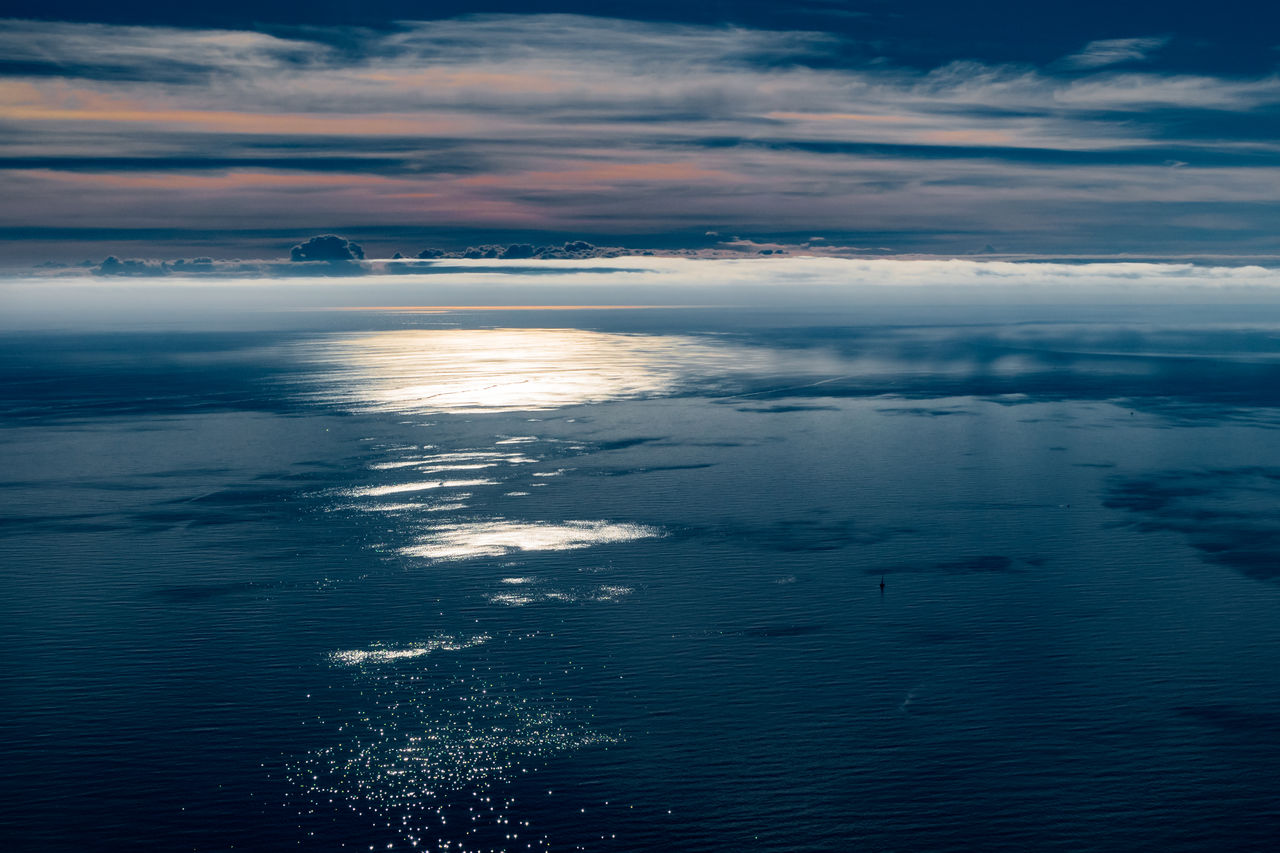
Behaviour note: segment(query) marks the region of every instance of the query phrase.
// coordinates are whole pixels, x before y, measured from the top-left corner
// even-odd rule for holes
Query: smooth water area
[[[1280,830],[1280,666],[1280,318],[1242,309],[1234,319],[1132,308],[1047,323],[705,311],[371,313],[275,332],[12,333],[0,340],[0,642],[0,837],[6,850],[193,849],[669,850],[1264,850]]]

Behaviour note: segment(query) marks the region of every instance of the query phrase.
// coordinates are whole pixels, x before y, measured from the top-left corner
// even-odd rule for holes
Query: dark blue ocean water
[[[0,341],[0,642],[0,836],[5,850],[769,850],[1265,850],[1280,832],[1280,320],[1242,308],[1234,317],[1134,308],[1082,317],[938,319],[672,311],[362,315],[286,331],[9,334]]]

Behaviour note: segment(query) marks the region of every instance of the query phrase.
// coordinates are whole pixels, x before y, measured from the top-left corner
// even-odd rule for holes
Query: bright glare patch
[[[497,593],[488,598],[493,603],[509,606],[521,606],[534,603],[537,599],[532,596],[524,595],[513,593]]]
[[[349,692],[352,704],[337,709],[326,703],[326,714],[309,721],[316,735],[325,734],[325,744],[290,761],[285,773],[298,789],[298,812],[310,815],[343,808],[400,834],[406,849],[470,850],[514,849],[514,846],[454,846],[437,833],[446,825],[474,831],[481,823],[509,833],[515,820],[510,800],[496,793],[551,760],[579,749],[614,745],[619,739],[589,726],[590,708],[542,687],[540,681],[522,680],[486,661],[485,653],[433,654],[406,667],[394,662],[420,656],[419,649],[464,647],[484,643],[490,637],[442,638],[413,647],[364,649],[375,657],[338,652],[331,660],[344,683],[359,690]],[[534,838],[536,849],[547,849],[547,838]],[[522,830],[519,849],[526,849]]]
[[[402,512],[446,512],[455,511],[467,508],[467,504],[458,502],[423,503],[418,502],[406,502],[402,503],[355,505],[354,509],[365,512],[385,512],[389,513]],[[470,493],[461,493],[453,496],[460,499],[470,498]]]
[[[418,645],[398,648],[376,645],[367,649],[338,651],[330,655],[331,662],[338,665],[382,664],[424,656],[436,651],[456,651],[481,645],[491,639],[488,635],[478,635],[469,638],[459,639],[447,636],[438,637]]]
[[[616,602],[635,591],[632,588],[618,585],[602,585],[598,586],[565,591],[557,589],[541,590],[522,588],[520,592],[502,592],[490,594],[487,599],[492,603],[512,607],[522,606],[543,602]],[[530,580],[528,579],[511,579],[515,580]]]
[[[389,470],[417,466],[425,463],[420,459],[409,459],[389,462],[385,462],[372,464],[368,467],[373,470]]]
[[[555,551],[580,549],[602,544],[625,542],[663,535],[660,530],[642,525],[601,521],[568,521],[560,523],[531,523],[499,520],[443,525],[435,529],[418,544],[401,550],[404,555],[440,560],[451,560],[490,556],[501,556],[519,551]]]
[[[570,329],[508,329],[448,330],[405,330],[333,337],[302,347],[302,359],[325,368],[311,377],[319,387],[313,399],[359,412],[392,412],[401,414],[472,413],[552,409],[565,406],[669,393],[692,376],[742,368],[745,360],[764,363],[768,354],[689,337],[612,334]],[[515,445],[528,437],[504,440]]]
[[[489,479],[474,479],[470,480],[443,480],[414,482],[372,487],[362,487],[353,489],[347,494],[363,497],[375,497],[393,494],[439,489],[462,488],[473,486],[497,484],[498,481]]]

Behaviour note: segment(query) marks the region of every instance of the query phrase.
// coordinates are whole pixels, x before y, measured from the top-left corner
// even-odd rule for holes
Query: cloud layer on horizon
[[[1171,251],[1178,246],[1249,253],[1270,247],[1280,180],[1280,77],[1160,71],[1145,64],[1170,41],[1157,35],[1094,41],[1044,67],[959,60],[925,71],[875,62],[845,63],[848,40],[828,33],[628,21],[565,15],[485,15],[403,25],[388,31],[345,29],[289,37],[248,32],[8,20],[0,31],[0,53],[7,57],[0,96],[0,170],[8,193],[0,206],[0,236],[15,241],[153,233],[156,243],[199,232],[246,244],[284,226],[306,234],[339,229],[366,244],[414,229],[632,235],[689,233],[873,235],[900,251],[975,249],[991,241],[1021,252]]]
[[[636,288],[666,295],[671,304],[695,304],[706,295],[719,295],[715,304],[735,304],[743,297],[784,304],[793,294],[889,294],[925,290],[954,295],[1000,291],[1014,297],[1072,296],[1088,291],[1107,301],[1158,300],[1163,293],[1233,290],[1267,299],[1280,298],[1280,270],[1254,265],[1221,266],[1123,261],[1079,263],[974,259],[882,259],[822,256],[700,257],[613,255],[595,257],[540,259],[465,258],[300,262],[286,261],[214,261],[206,258],[162,265],[158,262],[111,260],[91,269],[54,269],[32,274],[0,277],[0,308],[17,293],[146,289],[179,293],[186,287],[234,290],[279,285],[284,293],[295,285],[311,287],[323,302],[326,285],[358,288],[360,305],[387,305],[377,294],[401,292],[420,301],[397,303],[432,305],[433,288],[456,288],[478,299],[493,294],[516,299],[492,304],[532,304],[523,293],[547,287],[588,294],[591,304],[633,304]],[[136,275],[103,266],[123,267],[137,265]]]

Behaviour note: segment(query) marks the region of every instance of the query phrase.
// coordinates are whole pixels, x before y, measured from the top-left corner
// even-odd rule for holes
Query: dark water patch
[[[1201,470],[1174,470],[1139,478],[1112,480],[1103,505],[1128,512],[1137,518],[1131,523],[1143,531],[1169,531],[1181,534],[1205,562],[1220,565],[1257,580],[1280,581],[1280,520],[1274,512],[1280,501],[1280,469],[1249,466],[1236,468]]]
[[[667,437],[637,437],[631,438],[620,439],[597,442],[592,445],[593,449],[601,452],[627,449],[633,447],[667,440]]]
[[[924,564],[903,564],[887,567],[874,568],[865,570],[864,574],[874,576],[897,574],[940,573],[957,575],[991,573],[1018,573],[1022,571],[1015,563],[1014,559],[1005,555],[980,555]],[[1030,559],[1023,562],[1030,563]]]
[[[192,504],[218,506],[245,506],[280,505],[299,498],[299,492],[293,489],[261,489],[227,488],[189,498],[177,499],[167,502],[171,504]]]
[[[184,479],[196,477],[214,477],[228,475],[232,469],[223,467],[219,468],[199,468],[177,469],[142,473],[137,476],[158,479]]]
[[[102,520],[107,516],[95,513],[54,515],[0,516],[0,538],[20,537],[38,534],[58,533],[62,534],[79,533],[110,532],[128,528],[127,523]]]
[[[669,471],[697,470],[715,467],[715,463],[693,463],[689,464],[645,466],[630,468],[602,469],[580,469],[580,474],[610,477],[618,477]]]
[[[1010,557],[1002,555],[984,555],[973,557],[961,558],[956,560],[939,562],[934,564],[934,568],[948,573],[993,572],[1005,572],[1013,570],[1013,561]]]
[[[1116,463],[1110,462],[1081,462],[1077,463],[1072,463],[1072,467],[1082,468],[1111,469],[1117,467]]]
[[[820,624],[770,624],[749,627],[739,632],[742,636],[756,638],[782,638],[812,635],[824,631],[824,626]]]
[[[170,499],[130,514],[132,522],[150,529],[167,529],[179,527],[222,527],[236,525],[248,525],[267,522],[276,523],[297,518],[308,510],[312,503],[306,499],[306,494],[295,489],[261,489],[233,487],[194,496]]]
[[[880,407],[875,410],[880,414],[895,415],[900,415],[935,418],[956,415],[974,415],[971,411],[956,409],[927,408],[917,407]]]
[[[1036,402],[1073,400],[1120,401],[1128,408],[1187,423],[1245,422],[1256,425],[1275,425],[1280,404],[1280,360],[1275,359],[1275,334],[1265,329],[1213,329],[1140,331],[1103,325],[1071,324],[1013,324],[1004,326],[813,328],[762,331],[743,338],[744,342],[796,349],[819,348],[836,351],[848,363],[849,373],[837,376],[797,376],[784,385],[777,376],[744,379],[744,392],[760,400],[815,397],[860,397],[888,395],[907,400],[931,400],[964,395],[1012,406]],[[925,405],[901,413],[937,416],[953,410]]]
[[[329,470],[345,471],[350,469],[350,464],[349,460],[337,460],[310,459],[297,462],[294,466],[300,468],[305,467]]]
[[[1280,401],[1265,399],[1251,401],[1243,398],[1235,401],[1198,400],[1173,397],[1153,397],[1145,399],[1130,398],[1119,404],[1158,419],[1145,424],[1148,428],[1166,430],[1193,427],[1210,428],[1224,424],[1239,425],[1271,430],[1280,428]],[[1096,425],[1100,428],[1112,428],[1105,425]]]
[[[333,471],[338,469],[327,469],[315,471],[303,471],[288,473],[282,473],[278,472],[260,475],[254,478],[255,481],[275,481],[294,482],[312,484],[333,482],[334,476]],[[344,467],[348,470],[352,466],[348,465]]]
[[[160,484],[141,482],[136,482],[126,479],[118,480],[80,480],[75,484],[81,488],[102,491],[127,492],[153,491],[163,488]]]
[[[280,583],[244,581],[240,582],[177,585],[158,588],[149,593],[154,596],[175,603],[196,603],[243,594],[259,593],[280,587]]]
[[[133,514],[132,518],[135,523],[155,528],[165,529],[177,527],[216,527],[243,524],[251,524],[261,520],[261,515],[256,516],[223,511],[212,510],[187,512],[173,511],[150,511]]]
[[[775,414],[782,413],[825,411],[841,411],[836,406],[789,404],[777,404],[772,406],[756,407],[737,407],[736,411],[747,413],[771,413]]]
[[[1280,710],[1258,710],[1227,703],[1208,703],[1195,705],[1180,706],[1174,709],[1181,716],[1218,729],[1228,734],[1263,738],[1256,744],[1261,746],[1272,743],[1276,735],[1280,735]]]
[[[957,509],[992,511],[1002,511],[1060,509],[1068,508],[1069,504],[1056,504],[1040,502],[982,501],[964,501],[946,505]]]
[[[58,524],[77,521],[102,518],[102,513],[75,513],[70,514],[16,515],[0,515],[0,529],[10,527],[37,528],[47,524]]]
[[[1270,579],[1280,577],[1280,537],[1268,532],[1266,545],[1272,546],[1267,549],[1258,551],[1242,550],[1234,542],[1225,545],[1198,543],[1192,543],[1195,547],[1212,555],[1214,560],[1255,578]]]
[[[116,416],[154,416],[233,411],[286,412],[295,408],[286,398],[272,391],[271,384],[290,369],[277,353],[283,337],[278,333],[123,332],[68,335],[0,335],[0,398],[4,403],[4,419],[13,422],[76,422]]]
[[[967,642],[973,639],[972,635],[952,630],[928,630],[916,632],[910,635],[914,642],[921,645],[945,645]]]
[[[1171,508],[1177,502],[1189,498],[1205,497],[1213,491],[1207,486],[1187,481],[1183,476],[1173,475],[1160,479],[1134,479],[1113,483],[1103,503],[1105,507],[1133,512],[1160,514]]]
[[[899,525],[889,526],[871,526],[860,524],[852,519],[801,518],[797,519],[781,519],[768,524],[753,526],[731,524],[711,529],[688,529],[688,535],[713,535],[744,543],[750,547],[768,551],[795,553],[836,551],[851,547],[881,544],[901,534],[914,532],[913,528]]]

